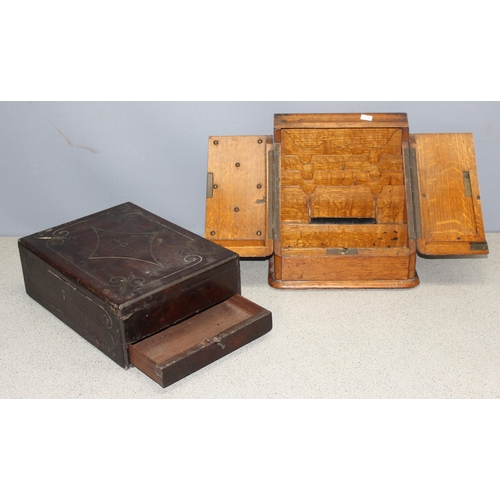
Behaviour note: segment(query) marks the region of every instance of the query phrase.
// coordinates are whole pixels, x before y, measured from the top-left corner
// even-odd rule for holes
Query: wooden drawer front
[[[166,387],[272,330],[272,316],[270,312],[240,295],[235,295],[229,299],[215,306],[161,332],[130,346],[129,351],[131,363],[160,385]]]
[[[329,255],[327,251],[321,256],[318,251],[307,250],[299,253],[304,255],[281,256],[275,255],[270,266],[269,284],[276,288],[407,288],[417,286],[419,281],[415,271],[415,249],[389,249],[381,251],[371,251],[367,249],[344,254]]]
[[[404,280],[408,279],[410,257],[406,255],[382,256],[376,257],[372,255],[356,254],[358,255],[332,255],[321,257],[283,258],[282,263],[283,280],[328,281],[344,281],[367,280]]]

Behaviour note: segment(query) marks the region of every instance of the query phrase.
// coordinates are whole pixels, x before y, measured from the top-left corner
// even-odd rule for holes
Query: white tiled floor
[[[167,388],[163,389],[136,369],[124,370],[87,342],[25,294],[17,248],[17,238],[0,238],[0,333],[0,398],[355,398],[499,398],[500,392],[500,233],[489,233],[490,255],[485,258],[463,259],[418,259],[416,267],[422,283],[414,289],[400,290],[276,290],[267,285],[267,261],[241,261],[242,295],[270,310],[273,315],[274,330],[261,338]]]

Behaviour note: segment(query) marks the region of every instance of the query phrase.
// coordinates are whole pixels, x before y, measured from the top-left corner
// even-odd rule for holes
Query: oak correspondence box
[[[473,140],[471,133],[433,134],[410,134],[407,115],[403,113],[379,113],[375,114],[306,114],[274,115],[274,136],[219,136],[209,137],[205,237],[236,252],[242,257],[269,257],[269,284],[277,288],[405,288],[419,285],[416,269],[417,250],[421,256],[456,256],[488,254],[485,236]]]
[[[125,203],[104,211],[21,238],[18,244],[27,294],[34,299],[121,366],[127,368],[133,364],[161,385],[165,387],[266,333],[272,328],[271,313],[241,296],[239,256],[230,251],[130,203]]]

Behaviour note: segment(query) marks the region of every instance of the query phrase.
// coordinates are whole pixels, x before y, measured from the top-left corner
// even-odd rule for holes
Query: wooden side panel
[[[418,250],[425,255],[446,255],[479,254],[488,253],[485,236],[479,187],[472,134],[417,134],[412,137],[416,153],[416,163],[418,174],[418,192],[416,197],[419,208],[420,227],[417,227],[417,238]]]
[[[81,286],[74,282],[69,281],[65,276],[19,244],[19,248],[26,291],[28,295],[40,304],[93,345],[122,367],[128,367],[128,356],[123,331],[123,321],[115,315],[113,310],[104,302],[91,294]]]
[[[243,257],[262,257],[272,254],[272,241],[268,236],[269,230],[268,226],[269,222],[268,206],[269,194],[268,169],[268,153],[272,140],[271,136],[232,136],[230,137],[210,137],[208,151],[208,178],[206,208],[205,238],[229,248]]]

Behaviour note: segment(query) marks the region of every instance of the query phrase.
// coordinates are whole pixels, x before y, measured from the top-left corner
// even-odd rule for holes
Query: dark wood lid
[[[153,295],[197,274],[210,271],[224,263],[238,259],[238,255],[131,203],[125,203],[114,207],[20,239],[18,245],[23,246],[48,263],[71,280],[84,287],[110,304],[122,309],[126,305]]]

